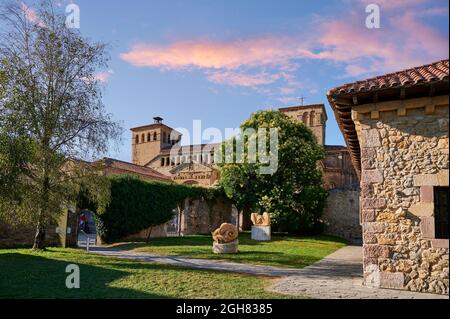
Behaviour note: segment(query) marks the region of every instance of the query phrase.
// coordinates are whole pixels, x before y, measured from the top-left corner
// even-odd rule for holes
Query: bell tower
[[[280,108],[279,111],[284,113],[293,119],[297,120],[301,122],[312,130],[317,139],[317,142],[321,145],[325,145],[325,137],[327,116],[324,104],[314,104],[312,105],[306,105],[290,107]]]
[[[132,162],[137,165],[145,166],[150,161],[160,154],[163,149],[169,148],[181,141],[181,133],[164,124],[163,123],[163,118],[157,116],[152,119],[154,120],[153,124],[132,128],[130,129],[132,133]]]

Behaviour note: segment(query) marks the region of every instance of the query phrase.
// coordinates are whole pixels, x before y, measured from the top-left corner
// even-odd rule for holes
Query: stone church
[[[163,119],[155,116],[154,123],[138,127],[132,128],[132,162],[137,165],[151,168],[165,175],[178,183],[204,186],[208,187],[217,184],[219,179],[219,174],[214,155],[220,144],[210,144],[179,146],[182,137],[181,133],[163,123]],[[347,148],[343,146],[325,145],[325,136],[327,116],[324,104],[317,104],[282,108],[279,111],[296,120],[300,121],[310,128],[316,137],[319,144],[323,145],[326,151],[326,158],[320,164],[324,174],[324,185],[327,190],[349,187],[358,182],[356,173],[351,164],[350,156]]]

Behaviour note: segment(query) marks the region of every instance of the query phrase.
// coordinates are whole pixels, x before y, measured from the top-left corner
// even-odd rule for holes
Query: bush
[[[81,197],[79,205],[80,207],[92,210],[96,216],[97,230],[98,235],[106,242],[112,242],[128,235],[134,234],[144,229],[162,224],[170,220],[174,215],[174,209],[186,198],[213,198],[218,190],[208,189],[192,186],[152,181],[143,181],[133,176],[125,175],[111,177],[111,201],[103,213],[96,213],[96,209]]]

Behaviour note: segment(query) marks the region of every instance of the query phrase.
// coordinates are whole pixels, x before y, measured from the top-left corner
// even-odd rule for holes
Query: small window
[[[449,239],[449,187],[434,187],[434,206],[435,228],[435,239]]]
[[[165,158],[161,158],[161,166],[164,166],[165,164]]]
[[[151,135],[149,132],[147,135],[147,142],[150,142],[151,140]]]
[[[145,136],[143,132],[141,136],[141,141],[142,143],[145,142]]]
[[[157,139],[157,134],[155,131],[153,134],[153,141],[156,141]]]
[[[139,135],[136,135],[135,138],[135,144],[138,144],[139,142]]]

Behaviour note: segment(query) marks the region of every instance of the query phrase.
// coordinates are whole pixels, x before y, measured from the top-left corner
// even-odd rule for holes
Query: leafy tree
[[[108,200],[108,180],[99,176],[99,168],[76,159],[91,159],[105,153],[111,139],[116,141],[122,131],[106,111],[101,99],[103,89],[96,77],[97,72],[107,67],[106,45],[99,43],[94,43],[82,37],[78,30],[66,28],[64,15],[55,11],[51,0],[42,1],[32,18],[27,7],[17,1],[0,7],[0,19],[4,28],[0,34],[0,125],[2,137],[0,152],[2,180],[12,187],[0,187],[0,217],[12,220],[22,219],[31,221],[37,226],[33,249],[45,248],[45,229],[58,218],[64,207],[75,200],[82,184],[87,189],[87,193],[104,208]],[[20,145],[18,154],[14,151]]]
[[[223,144],[223,156],[225,156],[226,144],[232,143],[236,149],[237,143],[243,143],[245,152],[243,163],[221,163],[221,184],[225,192],[236,204],[238,208],[247,207],[251,210],[270,212],[274,226],[280,230],[298,233],[317,231],[321,223],[320,218],[326,197],[326,193],[322,186],[322,173],[318,166],[318,162],[323,159],[325,154],[323,147],[318,144],[311,130],[299,122],[294,121],[284,114],[278,111],[261,111],[254,114],[240,126],[244,133],[246,129],[256,130],[251,134],[243,134]],[[266,165],[258,157],[255,163],[249,163],[249,142],[258,139],[257,132],[258,128],[278,128],[278,169],[272,174],[262,174],[260,168]],[[269,147],[265,150],[269,152]]]

